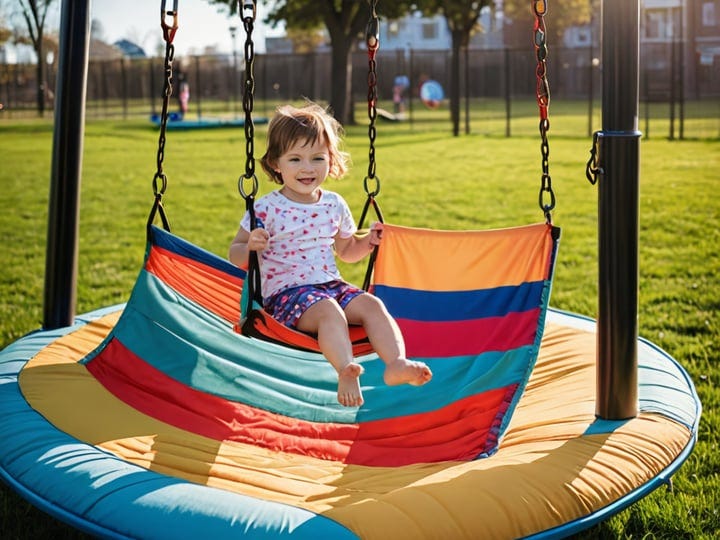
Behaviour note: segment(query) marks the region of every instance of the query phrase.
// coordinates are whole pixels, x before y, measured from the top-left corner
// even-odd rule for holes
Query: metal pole
[[[594,53],[594,47],[593,43],[594,37],[592,19],[591,17],[590,30],[589,59],[588,72],[588,126],[587,130],[588,136],[592,136],[593,130],[592,130],[594,106]],[[591,8],[592,10],[592,3]]]
[[[232,80],[233,108],[234,118],[237,119],[238,115],[237,95],[238,83],[238,74],[236,38],[237,27],[233,26],[229,26],[232,42],[232,70],[233,68]]]
[[[465,82],[464,86],[465,96],[465,135],[470,134],[470,70],[469,49],[469,45],[465,45],[464,50],[464,66]]]
[[[201,120],[202,116],[202,94],[203,92],[201,84],[200,65],[200,56],[194,56],[195,72],[195,88],[194,92],[197,111],[198,120]]]
[[[507,138],[511,137],[512,102],[511,101],[512,76],[511,71],[511,57],[509,48],[505,47],[504,50],[504,61],[505,83],[504,87],[505,115],[505,135]]]
[[[599,138],[599,164],[603,171],[599,184],[598,222],[599,228],[599,289],[597,343],[597,391],[596,414],[605,419],[623,419],[637,416],[637,393],[638,282],[639,184],[639,141],[641,134],[638,130],[639,0],[603,0],[602,8],[603,68],[602,101],[602,131]]]
[[[678,89],[679,113],[679,139],[684,140],[685,103],[685,79],[687,60],[685,56],[685,16],[684,5],[681,3],[679,7],[679,44],[678,42],[679,49],[678,53],[679,63],[678,71],[679,71]]]
[[[73,323],[75,315],[78,245],[79,203],[85,112],[85,105],[90,28],[89,6],[90,0],[62,1],[57,88],[55,108],[53,149],[47,238],[43,325],[47,330],[67,326]]]

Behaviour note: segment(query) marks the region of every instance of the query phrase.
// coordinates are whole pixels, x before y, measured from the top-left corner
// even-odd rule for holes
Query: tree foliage
[[[545,19],[549,45],[561,45],[564,32],[571,26],[589,23],[591,15],[593,0],[564,0],[560,1],[546,0],[547,8]],[[535,19],[532,3],[525,0],[503,0],[503,14],[510,24],[511,31],[506,34],[506,45],[525,45],[531,40],[533,24]]]
[[[1,11],[0,13],[0,45],[2,45],[9,41],[13,34],[13,33],[5,16]]]

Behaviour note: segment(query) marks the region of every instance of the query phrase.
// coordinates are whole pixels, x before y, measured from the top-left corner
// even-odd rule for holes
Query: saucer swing
[[[601,345],[602,323],[548,308],[559,231],[549,220],[554,200],[547,171],[547,93],[539,91],[544,169],[540,200],[546,222],[505,229],[477,231],[441,231],[386,224],[382,246],[372,255],[369,287],[385,301],[407,337],[408,355],[430,364],[435,378],[423,387],[386,387],[382,382],[382,363],[370,349],[361,351],[357,359],[364,367],[362,408],[346,408],[336,404],[336,373],[310,345],[275,340],[261,323],[250,336],[243,328],[261,308],[250,303],[253,268],[243,270],[171,233],[161,204],[166,182],[159,158],[145,260],[127,304],[98,309],[58,328],[40,330],[13,343],[0,353],[0,475],[8,484],[40,509],[82,530],[104,538],[478,538],[562,538],[606,519],[666,483],[689,455],[695,443],[701,406],[692,383],[682,366],[650,342],[635,338],[637,396],[627,414],[627,396],[614,394],[622,414],[604,414],[602,381],[596,385],[596,355]],[[540,91],[547,89],[544,73],[544,2],[535,2]],[[246,172],[240,181],[242,195],[251,209],[255,184],[250,120]],[[374,90],[370,85],[371,151],[366,206],[377,209],[374,190]],[[375,0],[367,38],[371,71],[377,46]],[[256,3],[246,1],[240,12],[251,41]],[[252,54],[246,71],[252,88]],[[606,176],[613,170],[610,161],[603,163]],[[161,14],[177,17],[177,0],[173,10]],[[159,215],[163,228],[152,224]]]

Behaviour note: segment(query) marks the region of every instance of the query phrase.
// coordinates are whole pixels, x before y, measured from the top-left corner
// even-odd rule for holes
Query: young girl
[[[345,406],[361,406],[363,401],[359,378],[364,369],[353,360],[348,324],[362,324],[375,350],[385,364],[384,381],[389,385],[407,384],[422,385],[431,379],[432,373],[426,364],[406,359],[404,341],[397,325],[378,298],[343,281],[336,266],[335,254],[345,262],[356,262],[368,255],[381,240],[382,224],[375,224],[369,234],[359,237],[348,205],[339,194],[320,188],[327,177],[340,178],[347,172],[348,155],[340,149],[341,125],[320,106],[310,103],[301,108],[286,106],[280,108],[268,125],[267,150],[261,161],[262,167],[272,179],[283,187],[258,199],[255,204],[257,227],[252,232],[247,212],[229,250],[229,259],[236,265],[246,267],[250,250],[259,252],[263,298],[266,311],[283,324],[301,331],[316,334],[321,351],[338,373],[338,402]]]

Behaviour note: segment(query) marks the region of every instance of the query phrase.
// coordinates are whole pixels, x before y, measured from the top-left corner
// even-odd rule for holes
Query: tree
[[[445,17],[451,36],[452,44],[450,78],[450,110],[454,136],[458,136],[460,123],[460,61],[462,49],[468,46],[471,35],[479,30],[478,23],[482,9],[490,4],[490,0],[427,0],[418,3],[418,7],[422,7],[424,12],[430,14],[441,12]]]
[[[104,26],[99,19],[93,18],[91,22],[91,39],[105,42],[105,31]]]
[[[331,44],[331,87],[330,106],[335,117],[343,124],[349,124],[354,122],[351,93],[352,68],[351,53],[358,41],[358,36],[363,34],[371,14],[369,2],[362,0],[317,0],[310,2],[303,0],[269,0],[263,4],[269,4],[270,10],[264,21],[274,25],[284,21],[288,30],[303,30],[310,31],[323,24],[327,28]],[[399,17],[410,9],[410,3],[387,0],[378,3],[378,14],[391,19]],[[235,9],[235,2],[231,0],[208,0],[213,3],[230,5],[231,10]]]
[[[5,43],[9,41],[12,36],[12,31],[7,24],[3,15],[0,13],[0,47],[4,45]]]
[[[19,0],[19,6],[16,6],[20,15],[24,21],[29,39],[37,56],[37,109],[40,116],[44,115],[45,107],[46,86],[45,45],[45,26],[49,9],[55,0]]]

